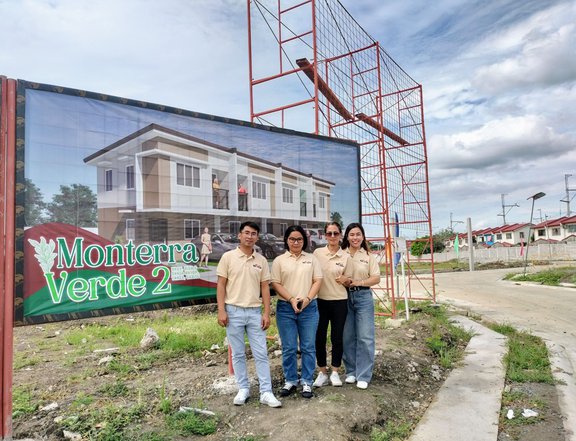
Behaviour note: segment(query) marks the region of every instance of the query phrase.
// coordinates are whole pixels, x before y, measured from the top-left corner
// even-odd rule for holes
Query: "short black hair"
[[[247,221],[245,222],[244,222],[240,225],[239,232],[242,232],[245,227],[249,227],[257,231],[258,234],[260,232],[260,228],[258,224],[252,221]]]

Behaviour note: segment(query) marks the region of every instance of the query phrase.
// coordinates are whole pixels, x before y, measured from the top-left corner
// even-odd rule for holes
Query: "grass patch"
[[[552,375],[547,347],[541,338],[535,336],[523,331],[518,331],[510,325],[490,325],[489,327],[495,331],[503,334],[508,337],[508,352],[504,358],[506,369],[506,377],[508,381],[521,383],[530,382],[553,384],[555,383]]]
[[[43,361],[39,357],[35,356],[26,356],[26,354],[16,354],[13,364],[13,369],[16,370],[21,369],[27,367],[34,366],[41,363]]]
[[[144,407],[139,404],[128,407],[124,407],[112,405],[102,406],[94,406],[89,409],[82,409],[82,411],[69,416],[63,420],[62,425],[67,429],[82,434],[84,439],[103,441],[122,441],[127,439],[123,433],[125,428],[131,424],[139,422],[144,414]]]
[[[198,314],[192,317],[171,316],[166,314],[159,320],[146,319],[133,323],[119,320],[110,325],[90,324],[83,327],[69,331],[66,337],[67,343],[74,346],[86,346],[91,347],[112,345],[124,348],[138,347],[141,340],[147,328],[152,327],[158,334],[160,338],[159,348],[168,352],[172,352],[174,357],[184,353],[195,353],[208,349],[215,343],[221,343],[225,336],[225,329],[218,325],[214,315],[206,314]]]
[[[217,423],[217,418],[213,417],[207,417],[188,412],[180,412],[166,416],[166,424],[167,428],[181,436],[192,435],[208,435],[213,433],[216,431]]]
[[[14,387],[12,394],[12,407],[13,405],[12,417],[15,419],[19,417],[29,415],[34,413],[38,409],[38,404],[34,402],[33,397],[31,390],[27,387]]]
[[[445,306],[434,305],[428,302],[422,305],[423,312],[431,317],[431,335],[426,341],[428,348],[439,358],[439,362],[442,367],[449,369],[453,368],[456,363],[462,359],[463,355],[463,351],[472,336],[472,333],[449,322],[447,310]]]
[[[560,267],[534,273],[522,274],[515,273],[507,274],[505,277],[506,280],[519,281],[528,281],[550,286],[558,286],[562,283],[569,283],[576,284],[576,267]]]
[[[124,397],[128,396],[130,392],[128,387],[125,383],[121,381],[117,381],[116,383],[106,385],[99,389],[99,392],[105,396],[113,398],[114,397]]]
[[[508,337],[508,352],[504,358],[506,370],[506,381],[507,387],[503,394],[499,420],[500,432],[504,432],[513,439],[517,439],[520,435],[519,429],[523,426],[535,424],[543,420],[543,412],[548,404],[523,388],[522,384],[535,383],[556,384],[552,374],[548,351],[546,346],[542,339],[523,331],[519,331],[507,324],[487,324],[491,329]],[[521,416],[523,409],[530,409],[538,412],[538,416],[528,417]],[[513,410],[515,416],[511,419],[507,418],[508,410]]]
[[[373,427],[370,436],[370,441],[397,441],[407,439],[410,434],[412,430],[412,424],[405,422],[395,422],[387,421],[385,428]]]

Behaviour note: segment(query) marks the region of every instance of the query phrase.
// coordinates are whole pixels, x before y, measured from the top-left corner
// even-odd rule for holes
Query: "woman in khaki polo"
[[[345,382],[349,384],[356,384],[359,389],[366,389],[371,380],[374,363],[375,345],[375,327],[373,294],[370,287],[380,282],[380,273],[379,266],[374,256],[370,253],[364,230],[360,223],[351,223],[346,229],[341,247],[350,255],[353,266],[353,272],[351,280],[347,283],[348,289],[348,313],[344,330],[344,346],[343,359],[346,370],[346,377]]]
[[[348,295],[345,285],[352,276],[352,267],[349,254],[340,249],[340,242],[343,230],[338,222],[330,222],[325,226],[324,230],[328,246],[315,249],[313,254],[320,262],[323,273],[323,281],[318,296],[319,323],[316,335],[316,356],[319,372],[313,386],[318,387],[324,386],[330,383],[334,386],[343,386],[338,371],[341,365],[343,350],[343,332],[347,314],[347,301]],[[329,323],[332,348],[331,361],[331,374],[328,376],[326,343]]]
[[[316,354],[315,345],[315,338],[318,322],[318,310],[316,296],[322,282],[322,269],[317,259],[311,254],[304,251],[308,244],[305,232],[301,226],[294,225],[287,228],[284,235],[284,244],[287,251],[273,260],[271,275],[271,285],[278,295],[276,318],[279,332],[282,343],[282,365],[286,383],[280,391],[280,396],[288,396],[295,392],[299,381],[302,386],[301,396],[305,398],[313,397],[312,388]],[[300,346],[302,367],[300,380],[298,379],[297,364],[298,342]]]

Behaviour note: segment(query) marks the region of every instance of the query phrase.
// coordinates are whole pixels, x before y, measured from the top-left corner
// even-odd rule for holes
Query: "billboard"
[[[17,104],[16,323],[23,324],[177,306],[214,301],[216,292],[216,264],[223,253],[236,247],[238,229],[243,220],[255,221],[262,227],[258,250],[270,260],[283,251],[281,237],[288,225],[299,224],[309,231],[311,248],[324,244],[319,233],[325,223],[335,218],[344,224],[360,220],[360,185],[359,152],[357,143],[260,125],[101,94],[18,80]]]

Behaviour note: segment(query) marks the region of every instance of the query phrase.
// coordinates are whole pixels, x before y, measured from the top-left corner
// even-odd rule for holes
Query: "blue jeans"
[[[317,301],[313,300],[303,311],[298,314],[295,313],[290,303],[283,301],[278,301],[276,315],[278,329],[282,344],[282,364],[285,380],[293,384],[298,384],[297,361],[298,339],[300,343],[301,361],[302,365],[301,374],[301,383],[312,386],[315,367],[315,359],[316,355],[315,346],[315,339],[319,318]]]
[[[239,307],[226,304],[226,310],[228,317],[228,324],[226,328],[227,337],[232,350],[232,361],[236,380],[240,389],[249,389],[249,381],[247,369],[245,346],[245,334],[247,334],[248,339],[255,363],[256,371],[259,382],[260,393],[272,391],[272,386],[266,340],[266,331],[262,330],[261,325],[261,307],[247,308]]]
[[[374,365],[375,347],[375,334],[374,303],[371,290],[368,288],[356,291],[349,291],[348,296],[348,313],[343,334],[344,348],[343,359],[347,376],[355,376],[358,381],[370,382]]]

